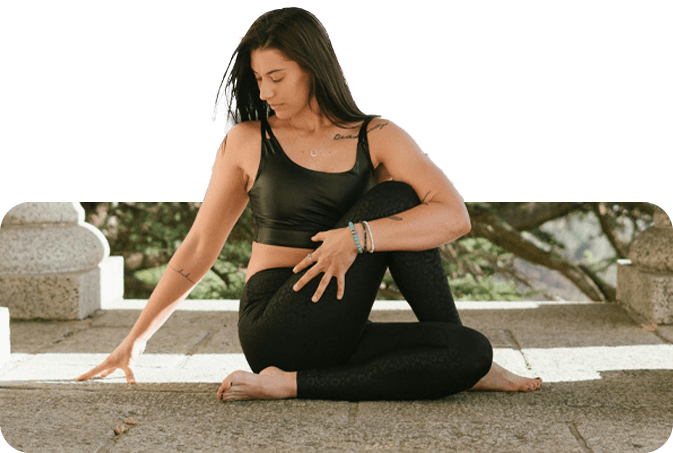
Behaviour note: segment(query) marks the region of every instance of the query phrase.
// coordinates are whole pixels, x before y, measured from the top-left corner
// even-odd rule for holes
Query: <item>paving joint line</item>
[[[200,345],[209,337],[210,333],[211,332],[203,330],[205,331],[201,331],[192,337],[183,350],[182,354],[190,356],[194,354],[197,350]]]
[[[354,425],[357,421],[357,416],[359,409],[359,405],[358,401],[353,403],[352,402],[349,408],[348,414],[349,420],[349,425]]]
[[[566,425],[571,433],[575,438],[579,446],[583,453],[593,453],[593,450],[590,449],[586,442],[586,441],[579,431],[574,421],[566,421]]]
[[[518,351],[522,358],[527,369],[532,371],[532,368],[525,355],[520,344],[510,329],[503,329],[504,332],[508,338],[511,346],[517,351]]]
[[[191,356],[196,352],[198,348],[210,335],[210,331],[201,331],[194,335],[187,343],[180,354],[184,357],[174,366],[177,368],[183,368]]]

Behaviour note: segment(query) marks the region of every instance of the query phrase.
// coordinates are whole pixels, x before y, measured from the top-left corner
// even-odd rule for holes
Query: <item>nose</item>
[[[272,98],[274,94],[274,93],[269,83],[262,80],[259,84],[260,98],[261,100],[266,101]]]

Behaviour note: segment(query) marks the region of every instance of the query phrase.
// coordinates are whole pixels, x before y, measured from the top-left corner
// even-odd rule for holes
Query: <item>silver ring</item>
[[[307,256],[310,262],[311,261],[312,263],[312,253],[309,253]]]

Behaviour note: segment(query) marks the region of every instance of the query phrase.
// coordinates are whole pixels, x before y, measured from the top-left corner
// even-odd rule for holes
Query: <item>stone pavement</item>
[[[458,303],[464,324],[483,332],[493,343],[496,361],[521,374],[542,377],[545,382],[541,390],[528,394],[466,392],[440,400],[405,402],[336,402],[297,400],[221,403],[215,393],[222,379],[234,369],[247,369],[236,334],[237,307],[235,301],[186,301],[149,342],[136,370],[138,385],[127,385],[120,371],[106,378],[77,384],[72,379],[99,363],[127,334],[145,301],[124,301],[83,321],[52,322],[11,321],[12,357],[0,371],[0,425],[5,441],[22,452],[268,452],[351,451],[410,452],[414,451],[505,452],[652,452],[665,445],[673,429],[673,326],[646,327],[615,304],[548,302]],[[416,320],[404,302],[380,302],[372,314],[371,320],[409,322]],[[660,451],[673,451],[673,439]]]

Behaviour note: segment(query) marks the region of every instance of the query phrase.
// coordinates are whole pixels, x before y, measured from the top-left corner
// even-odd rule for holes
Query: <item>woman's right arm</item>
[[[244,170],[242,152],[245,152],[245,133],[240,131],[241,127],[234,127],[219,148],[210,183],[202,204],[188,235],[170,260],[168,266],[128,336],[103,363],[77,378],[78,382],[99,375],[103,378],[119,368],[123,369],[128,383],[135,383],[133,368],[138,357],[143,352],[146,343],[190,292],[212,266],[219,255],[227,238],[248,202],[247,187],[249,178]]]

